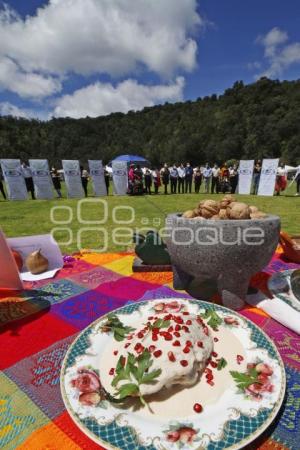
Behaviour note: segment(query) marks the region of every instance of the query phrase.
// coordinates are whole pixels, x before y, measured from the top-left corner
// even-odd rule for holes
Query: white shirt
[[[280,176],[286,176],[287,172],[286,172],[285,168],[279,167],[277,169],[277,175]]]
[[[178,167],[177,170],[178,171],[178,175],[180,178],[184,178],[185,176],[185,169],[180,167]]]
[[[220,168],[212,168],[212,173],[214,178],[219,176],[220,172]]]

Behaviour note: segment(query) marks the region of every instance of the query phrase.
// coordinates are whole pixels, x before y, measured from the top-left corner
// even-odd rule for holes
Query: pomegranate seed
[[[188,312],[184,312],[181,314],[186,315],[190,315],[190,313]]]
[[[181,346],[181,345],[180,341],[176,340],[173,342],[173,346]]]
[[[183,351],[183,352],[187,354],[188,353],[190,352],[190,346],[189,348],[188,346],[184,348]]]
[[[195,403],[193,407],[194,411],[197,413],[201,413],[203,410],[203,406],[202,408],[201,404],[197,403]]]
[[[202,341],[198,341],[197,344],[198,347],[203,348],[203,342]]]
[[[186,360],[182,360],[181,359],[180,364],[184,367],[188,366],[188,361]]]
[[[214,386],[214,382],[213,381],[209,381],[207,382],[210,386]]]
[[[170,314],[169,314],[165,316],[164,319],[166,321],[170,320],[174,317]]]
[[[182,324],[183,323],[183,319],[180,317],[175,317],[174,319],[177,324]]]
[[[118,353],[118,351],[116,350],[112,353],[115,355],[119,354]]]
[[[150,353],[151,353],[155,350],[156,346],[154,345],[150,345],[149,348],[148,347]]]
[[[157,334],[159,333],[159,328],[155,328],[157,327],[153,328],[152,333]]]
[[[208,337],[209,332],[207,327],[206,326],[204,327],[203,328],[204,335],[205,333]]]
[[[127,348],[132,344],[130,343],[126,343],[124,347]]]
[[[206,374],[206,377],[207,381],[212,381],[214,377],[213,376],[212,374]]]
[[[165,340],[169,341],[173,339],[173,335],[172,337],[171,333],[166,332],[164,336]]]
[[[153,341],[157,341],[158,339],[158,338],[157,334],[152,334],[152,339]]]
[[[218,355],[217,353],[213,351],[211,354],[212,354],[212,356],[216,358]]]
[[[191,347],[193,345],[191,341],[187,340],[186,342],[186,346]]]
[[[208,367],[207,366],[204,372],[207,373],[205,374],[212,373],[212,370]]]
[[[157,350],[153,353],[156,358],[160,357],[162,355],[162,351],[161,350]]]
[[[175,362],[176,360],[174,353],[171,351],[168,352],[168,357],[171,362]]]
[[[168,333],[169,331],[170,333],[174,331],[173,325],[172,327],[171,325],[168,329]]]
[[[181,326],[178,324],[176,324],[175,329],[176,333],[177,332],[181,330]]]
[[[123,367],[124,367],[126,362],[126,358],[123,356],[122,355],[120,362]]]
[[[198,315],[196,319],[197,321],[201,326],[203,323],[203,321],[201,317],[199,316]]]
[[[217,366],[217,363],[212,361],[211,360],[210,365],[214,368],[218,367]]]
[[[139,343],[137,343],[134,348],[134,349],[137,353],[141,353],[144,349],[143,345],[142,345]]]
[[[109,372],[109,375],[114,375],[114,373],[115,369],[113,368],[111,368]]]
[[[131,336],[130,334],[127,338],[127,340],[132,340],[133,338],[132,334]]]
[[[148,319],[149,320],[153,320],[153,316],[149,316]]]
[[[188,325],[192,325],[192,321],[191,320],[187,320],[186,323]]]
[[[214,342],[218,342],[220,340],[216,337],[214,337]]]
[[[236,360],[237,358],[237,363],[240,364],[244,359],[242,355],[237,355]]]
[[[174,334],[174,336],[179,338],[181,336],[180,333],[175,331]]]
[[[142,339],[144,336],[145,335],[141,332],[140,331],[137,335],[138,338]]]

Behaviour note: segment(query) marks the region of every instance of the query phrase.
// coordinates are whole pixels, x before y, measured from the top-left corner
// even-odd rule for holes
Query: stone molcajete
[[[237,220],[208,220],[201,218],[185,218],[180,214],[170,214],[166,220],[166,226],[168,230],[164,237],[171,259],[174,276],[174,289],[183,289],[196,298],[209,300],[217,291],[221,296],[223,304],[233,309],[239,309],[243,307],[251,276],[263,269],[269,262],[278,244],[280,228],[280,217],[269,215],[261,219]]]

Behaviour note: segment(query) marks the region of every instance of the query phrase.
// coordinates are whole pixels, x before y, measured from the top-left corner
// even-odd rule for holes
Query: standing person
[[[0,190],[4,199],[6,200],[6,194],[4,188],[3,182],[2,179],[3,181],[3,176],[1,170],[0,173]]]
[[[105,169],[104,171],[104,175],[105,183],[106,187],[107,195],[109,195],[109,190],[110,180],[110,176],[109,172]]]
[[[87,170],[82,166],[80,166],[81,173],[81,177],[82,185],[84,190],[85,196],[86,197],[88,196],[87,189],[89,178],[89,174]]]
[[[211,191],[212,195],[216,190],[217,195],[219,192],[219,185],[220,169],[216,163],[215,163],[213,168],[212,169],[212,176]]]
[[[174,164],[170,171],[170,175],[171,191],[172,194],[176,194],[177,189],[178,171],[175,164]]]
[[[51,176],[54,188],[56,190],[58,197],[58,198],[62,198],[61,189],[61,183],[60,176],[57,169],[54,166],[51,171]]]
[[[195,172],[194,175],[194,179],[195,193],[199,194],[202,181],[202,175],[201,171],[199,167],[197,167]]]
[[[238,183],[238,169],[236,164],[234,164],[229,170],[229,180],[231,188],[231,192],[233,195],[236,191],[236,190]]]
[[[193,169],[190,164],[191,163],[187,163],[186,165],[185,172],[185,193],[187,193],[189,191],[190,194],[192,191],[193,171]]]
[[[154,192],[157,196],[159,188],[161,186],[160,171],[156,168],[155,168],[152,173],[153,180],[154,186]]]
[[[252,193],[253,195],[257,195],[258,190],[262,167],[261,160],[257,160],[254,166],[253,175],[253,191]]]
[[[170,178],[170,172],[168,168],[168,166],[165,162],[164,166],[161,171],[162,184],[164,185],[164,193],[167,194],[168,194],[168,186]]]
[[[152,178],[151,172],[148,168],[145,173],[144,179],[145,181],[145,189],[147,195],[147,192],[150,196],[151,194]]]
[[[279,196],[281,192],[285,190],[287,185],[287,171],[285,170],[285,166],[283,162],[281,162],[277,170],[276,178],[275,191],[277,196]]]
[[[178,193],[182,192],[183,193],[184,193],[184,189],[185,175],[185,168],[183,164],[181,162],[180,167],[177,168],[178,174]]]
[[[300,194],[300,164],[297,169],[296,176],[295,174],[296,188],[296,192],[295,196],[299,196]]]
[[[204,182],[205,189],[205,193],[207,194],[209,193],[210,181],[210,180],[212,176],[212,170],[209,165],[208,163],[207,163],[203,172]]]
[[[128,192],[129,194],[133,194],[134,188],[134,182],[135,178],[134,171],[134,164],[131,164],[128,173]]]
[[[220,189],[222,193],[225,193],[229,191],[230,190],[229,177],[229,170],[227,164],[228,163],[224,163],[220,171]]]
[[[32,193],[31,194],[32,199],[35,200],[34,184],[33,182],[32,173],[30,168],[24,161],[22,164],[22,172],[25,180],[27,191],[28,192]]]
[[[138,181],[142,181],[140,182],[143,183],[143,175],[144,177],[143,171],[140,166],[141,165],[137,165],[135,170],[134,171],[135,179],[140,180]]]

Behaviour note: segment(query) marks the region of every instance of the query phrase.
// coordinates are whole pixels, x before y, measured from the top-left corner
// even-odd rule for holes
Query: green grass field
[[[22,202],[7,202],[0,200],[0,225],[8,237],[12,237],[48,233],[55,228],[65,228],[65,230],[56,230],[54,235],[64,253],[70,253],[78,250],[78,233],[81,229],[81,248],[90,248],[100,251],[123,251],[133,246],[130,242],[129,232],[124,227],[131,229],[158,229],[163,227],[166,215],[172,212],[182,212],[195,207],[198,202],[206,198],[220,199],[223,195],[189,194],[165,195],[161,193],[157,196],[153,195],[140,197],[115,197],[111,195],[102,198],[107,204],[108,217],[104,224],[80,223],[77,214],[78,201],[73,199],[56,199],[52,201],[31,200]],[[280,216],[283,229],[292,234],[300,234],[300,197],[294,197],[295,191],[295,184],[285,194],[279,197],[237,196],[239,200],[259,207],[262,211]],[[101,220],[104,216],[104,205],[99,203],[92,203],[81,206],[81,218],[86,222]],[[51,220],[51,209],[56,206],[68,207],[72,210],[73,218],[68,224],[54,224]],[[123,209],[115,212],[118,220],[126,221],[133,219],[130,224],[116,224],[113,219],[113,213],[114,207],[133,207],[133,212]],[[55,220],[68,221],[70,212],[64,209],[54,211]],[[87,226],[97,228],[93,230],[86,230]],[[113,233],[117,233],[120,238],[113,238]],[[105,244],[105,233],[107,233],[107,243]],[[70,239],[70,231],[73,233]],[[65,245],[65,241],[71,241]],[[121,240],[120,234],[124,235]]]

